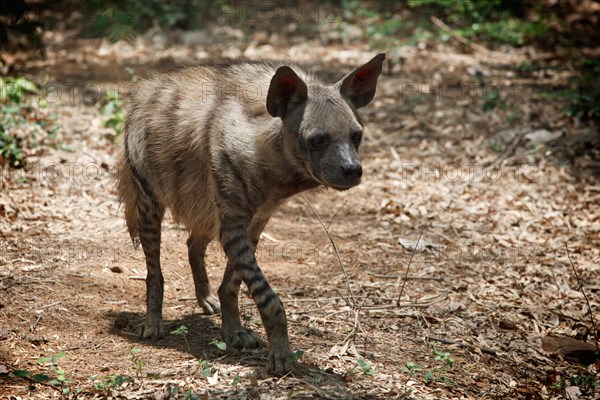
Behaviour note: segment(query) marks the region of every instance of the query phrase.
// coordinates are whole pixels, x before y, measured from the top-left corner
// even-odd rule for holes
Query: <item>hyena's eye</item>
[[[352,142],[356,144],[358,144],[361,142],[362,136],[362,131],[356,131],[352,133],[351,138]]]
[[[308,141],[309,146],[312,150],[316,150],[322,147],[326,144],[328,139],[326,135],[324,134],[316,134],[311,137]]]

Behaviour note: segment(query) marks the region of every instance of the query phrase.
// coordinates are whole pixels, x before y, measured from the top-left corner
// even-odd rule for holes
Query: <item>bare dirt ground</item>
[[[47,34],[49,60],[23,63],[23,71],[61,83],[73,82],[75,96],[49,104],[57,114],[64,146],[34,154],[26,171],[3,171],[0,264],[0,367],[56,376],[49,366],[35,361],[64,352],[56,364],[64,370],[71,397],[184,398],[321,398],[344,399],[397,398],[434,399],[598,399],[597,366],[585,367],[542,352],[541,338],[550,333],[592,340],[588,308],[567,257],[566,246],[599,321],[600,267],[600,188],[598,154],[577,152],[597,136],[597,128],[566,118],[560,106],[542,100],[539,88],[567,70],[547,70],[544,75],[520,75],[515,65],[536,55],[523,52],[464,53],[448,45],[403,46],[393,50],[404,62],[388,64],[374,103],[362,111],[366,125],[364,180],[360,186],[344,193],[323,190],[306,196],[330,228],[347,273],[352,296],[327,236],[303,197],[294,197],[271,220],[259,245],[258,261],[286,306],[292,347],[304,351],[302,375],[276,378],[264,375],[265,351],[221,351],[212,341],[220,338],[220,316],[204,316],[195,301],[185,244],[186,233],[168,217],[163,226],[162,260],[166,286],[164,311],[170,332],[184,325],[188,332],[155,341],[140,340],[136,333],[145,311],[144,258],[141,249],[134,250],[128,238],[112,174],[118,146],[103,125],[94,96],[82,100],[85,84],[105,88],[128,84],[127,65],[143,76],[143,65],[164,70],[175,65],[214,62],[231,57],[290,57],[332,82],[375,54],[363,44],[334,39],[298,39],[291,24],[288,35],[268,34],[255,27],[253,33],[226,27],[207,28],[208,42],[181,43],[175,38],[159,36],[139,38],[131,44],[74,39],[69,33]],[[0,398],[58,398],[62,392],[51,385],[35,384],[12,375],[0,374]],[[482,112],[486,97],[476,73],[501,90],[506,106]],[[215,243],[208,254],[209,273],[216,288],[224,269],[224,256]],[[245,323],[264,335],[257,312],[249,296],[240,297]],[[95,384],[115,381],[122,377],[122,384],[95,388]],[[552,143],[555,132],[570,140]],[[592,384],[575,379],[592,375]],[[450,91],[460,81],[462,93]],[[574,163],[567,155],[579,154]]]

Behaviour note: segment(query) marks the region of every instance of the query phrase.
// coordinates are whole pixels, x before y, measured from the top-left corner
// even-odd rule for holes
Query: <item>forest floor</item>
[[[218,62],[231,58],[290,58],[332,83],[377,53],[361,40],[352,41],[323,29],[307,34],[292,23],[280,33],[216,26],[200,32],[168,36],[149,34],[130,43],[78,39],[73,31],[46,33],[48,60],[24,59],[19,72],[40,81],[57,83],[64,96],[48,105],[57,116],[59,146],[36,150],[25,170],[3,170],[0,208],[0,398],[49,398],[62,396],[56,385],[38,384],[6,372],[18,370],[55,376],[63,371],[71,396],[146,398],[301,398],[360,399],[383,398],[446,399],[596,399],[600,394],[597,366],[583,366],[542,351],[541,339],[550,333],[594,342],[588,306],[574,273],[575,267],[596,317],[600,321],[600,193],[597,127],[565,116],[562,103],[545,99],[541,92],[570,74],[568,66],[542,64],[547,58],[531,49],[479,51],[449,44],[422,42],[388,49],[389,57],[373,103],[361,111],[366,126],[364,176],[361,185],[347,192],[319,191],[306,195],[323,220],[328,223],[348,277],[343,274],[328,237],[303,197],[295,196],[271,218],[256,254],[261,267],[285,304],[293,350],[303,350],[301,375],[276,378],[264,374],[266,350],[234,351],[218,349],[220,316],[205,316],[196,303],[185,244],[186,232],[168,216],[163,225],[162,262],[165,279],[164,314],[170,334],[160,341],[141,340],[136,333],[145,313],[144,255],[131,245],[115,190],[114,166],[119,144],[103,123],[97,89],[124,88],[131,82],[126,66],[142,77],[146,68],[164,70],[181,65]],[[225,268],[224,256],[216,242],[208,248],[208,271],[216,288]],[[244,323],[264,335],[256,308],[244,289],[240,301]],[[62,353],[55,363],[36,361]],[[542,66],[524,71],[523,63]]]

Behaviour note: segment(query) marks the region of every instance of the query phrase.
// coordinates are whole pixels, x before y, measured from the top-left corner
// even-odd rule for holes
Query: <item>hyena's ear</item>
[[[382,71],[383,62],[385,58],[385,53],[381,53],[368,62],[347,75],[335,85],[339,90],[343,97],[347,98],[357,109],[365,106],[371,102],[374,97],[378,78]]]
[[[288,66],[283,66],[278,68],[276,72],[271,80],[267,96],[267,100],[266,104],[267,110],[271,116],[283,118],[290,103],[299,103],[305,101],[308,96],[306,83]]]

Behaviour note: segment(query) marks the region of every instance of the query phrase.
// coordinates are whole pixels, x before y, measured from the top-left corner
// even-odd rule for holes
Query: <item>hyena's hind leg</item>
[[[198,303],[203,309],[206,314],[215,314],[220,312],[220,304],[218,298],[212,294],[211,289],[206,270],[205,261],[205,255],[206,249],[211,239],[196,234],[192,232],[187,241],[189,262],[191,267],[195,286],[195,290]]]
[[[164,280],[161,269],[160,260],[161,225],[165,210],[146,185],[145,190],[138,191],[137,203],[138,219],[138,230],[139,239],[145,255],[147,268],[146,284],[147,292],[147,312],[145,321],[142,327],[141,336],[144,338],[156,338],[164,336],[164,326],[162,318],[162,310],[164,291]]]

